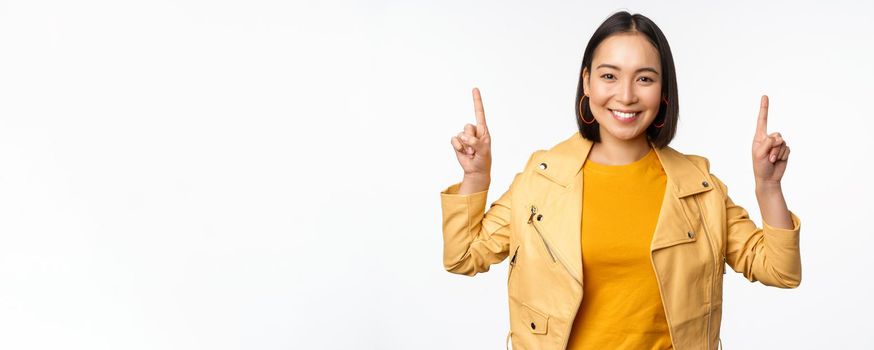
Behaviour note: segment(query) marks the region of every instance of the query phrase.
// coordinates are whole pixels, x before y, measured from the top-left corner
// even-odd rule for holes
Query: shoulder
[[[673,148],[669,146],[665,146],[662,151],[664,153],[671,153],[674,157],[683,159],[687,161],[696,167],[700,171],[704,173],[705,175],[710,174],[710,162],[708,158],[704,156],[696,154],[686,153],[680,151]]]
[[[681,155],[698,169],[705,177],[710,179],[709,181],[714,184],[719,193],[725,195],[727,191],[727,187],[716,175],[712,173],[710,166],[710,162],[708,158],[704,156],[693,154],[688,154],[676,152]]]
[[[541,163],[547,163],[551,173],[558,171],[564,173],[576,170],[585,160],[586,156],[592,145],[592,141],[585,139],[578,131],[573,133],[563,140],[561,140],[547,149],[538,149],[532,152],[526,164],[526,170],[541,167]]]
[[[542,158],[548,151],[544,149],[537,149],[532,152],[528,158],[525,165],[524,169],[527,170],[531,169],[532,167],[536,166],[538,160]]]
[[[690,154],[683,154],[684,157],[691,162],[700,170],[706,174],[710,174],[710,164],[709,159],[705,157],[700,155]]]
[[[526,172],[537,168],[541,162],[549,161],[561,154],[562,149],[572,148],[571,141],[573,137],[567,139],[552,145],[547,148],[534,148],[529,155],[523,169]]]

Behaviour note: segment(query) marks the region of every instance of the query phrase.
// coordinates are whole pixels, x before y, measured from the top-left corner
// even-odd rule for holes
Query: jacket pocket
[[[526,303],[522,303],[523,308],[522,319],[528,329],[534,334],[546,334],[548,330],[549,315],[538,310]]]

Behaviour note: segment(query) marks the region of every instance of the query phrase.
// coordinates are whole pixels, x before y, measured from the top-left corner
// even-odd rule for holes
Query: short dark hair
[[[585,120],[594,120],[584,89],[583,71],[587,70],[591,76],[594,51],[600,43],[613,34],[622,33],[639,33],[644,35],[658,51],[661,65],[662,77],[662,96],[668,103],[662,103],[658,113],[652,124],[647,128],[646,133],[649,140],[657,147],[661,148],[668,145],[675,135],[679,112],[677,82],[673,58],[668,42],[663,33],[653,21],[640,14],[631,14],[625,11],[621,11],[610,16],[599,26],[590,39],[586,47],[583,57],[574,109],[577,117],[577,123],[582,136],[594,142],[600,142],[599,125],[596,121],[591,124],[584,123],[581,118],[585,117]],[[653,124],[660,124],[664,121],[663,127],[657,129]],[[583,108],[582,115],[579,107],[582,103]]]

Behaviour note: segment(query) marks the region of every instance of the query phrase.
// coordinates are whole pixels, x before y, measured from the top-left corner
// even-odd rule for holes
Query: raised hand
[[[790,150],[780,133],[776,132],[768,134],[767,129],[767,124],[769,101],[767,96],[763,95],[761,99],[757,126],[752,146],[753,169],[757,185],[766,185],[779,184],[785,171],[788,161]]]
[[[478,178],[487,179],[490,177],[491,157],[491,151],[490,149],[491,141],[487,126],[480,92],[478,88],[474,88],[472,92],[477,125],[466,124],[464,130],[451,138],[451,143],[454,149],[459,163],[463,169],[465,178]]]

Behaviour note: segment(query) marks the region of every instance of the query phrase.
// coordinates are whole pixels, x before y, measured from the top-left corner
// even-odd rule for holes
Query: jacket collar
[[[539,159],[540,165],[534,170],[552,181],[567,188],[572,184],[587,158],[594,142],[585,138],[578,132],[575,132],[572,136],[554,146]],[[712,186],[707,181],[707,176],[684,155],[670,147],[658,148],[650,141],[650,145],[655,151],[667,176],[670,189],[679,198],[706,191],[711,190]]]

